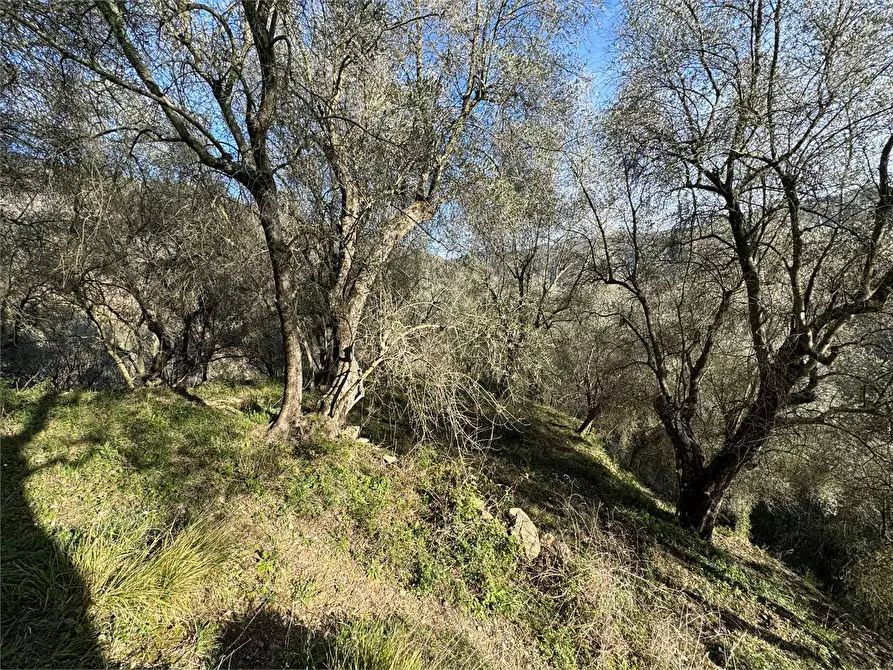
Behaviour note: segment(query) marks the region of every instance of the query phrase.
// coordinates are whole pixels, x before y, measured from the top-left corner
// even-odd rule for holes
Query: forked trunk
[[[355,346],[363,312],[370,293],[371,283],[353,287],[353,293],[348,300],[342,302],[332,316],[334,324],[330,361],[324,368],[328,369],[328,383],[316,410],[322,429],[333,435],[339,434],[347,424],[348,415],[351,410],[364,396],[363,381],[363,371],[356,357]],[[334,299],[332,304],[339,304]]]
[[[353,342],[338,337],[335,341],[339,343],[335,364],[332,368],[332,380],[320,401],[317,410],[318,414],[324,416],[332,431],[337,432],[346,425],[349,412],[363,397],[362,371],[354,353]]]
[[[740,430],[726,441],[723,447],[705,467],[693,470],[683,470],[680,476],[680,490],[677,506],[677,511],[682,525],[694,529],[705,539],[709,540],[712,536],[720,506],[733,481],[743,469],[753,464],[765,445],[769,435],[769,429],[766,424],[752,429],[755,413],[749,416]]]
[[[329,304],[334,330],[331,367],[322,362],[321,369],[325,371],[321,377],[322,384],[331,381],[317,407],[317,418],[323,430],[331,434],[340,434],[346,425],[349,412],[363,397],[363,380],[365,375],[356,358],[355,345],[364,310],[374,284],[384,268],[391,253],[400,240],[420,222],[431,219],[434,211],[429,200],[418,200],[384,225],[382,235],[361,268],[353,275],[356,239],[350,235],[343,237],[337,265],[337,279],[331,291]],[[357,230],[360,207],[355,184],[347,179],[342,182],[344,203],[340,226],[342,231]]]

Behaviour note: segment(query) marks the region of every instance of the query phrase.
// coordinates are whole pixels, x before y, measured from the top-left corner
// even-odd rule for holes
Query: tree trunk
[[[340,354],[340,348],[339,341],[336,335],[336,327],[330,325],[325,327],[318,341],[316,365],[313,376],[314,387],[324,393],[331,388],[337,374],[337,364]]]
[[[682,525],[695,531],[703,538],[708,540],[712,538],[718,512],[723,499],[733,479],[733,473],[711,473],[709,469],[702,474],[691,479],[680,477],[680,489],[677,504],[677,512]]]
[[[146,387],[157,387],[163,385],[165,382],[163,373],[165,368],[172,357],[172,350],[168,345],[169,343],[165,340],[160,340],[159,345],[159,349],[153,356],[148,372],[142,377],[142,385]]]
[[[121,375],[128,390],[134,390],[136,386],[136,382],[133,376],[129,370],[124,360],[119,354],[113,339],[113,334],[107,333],[95,312],[92,305],[80,295],[76,293],[75,297],[98,332],[98,337],[105,351],[113,361],[117,369]]]
[[[365,297],[356,296],[355,303],[349,311],[347,316],[338,318],[335,331],[333,353],[332,351],[333,365],[328,366],[331,380],[317,408],[317,413],[326,418],[331,425],[331,430],[337,432],[346,425],[349,411],[363,398],[362,371],[355,356],[354,349],[359,321],[359,316],[366,301]]]
[[[576,431],[577,434],[582,435],[589,431],[594,421],[597,417],[599,412],[599,408],[597,405],[588,409],[586,417]]]
[[[284,374],[284,390],[282,404],[278,415],[268,429],[271,436],[286,439],[294,432],[302,429],[302,405],[303,375],[300,329],[294,310],[295,289],[290,266],[290,253],[282,232],[275,183],[270,179],[256,179],[248,185],[258,206],[260,221],[263,229],[273,275],[275,305],[281,328],[285,361]]]
[[[363,396],[363,374],[355,355],[355,345],[361,320],[369,297],[393,250],[403,237],[421,221],[431,220],[435,211],[427,200],[418,200],[383,226],[384,232],[355,276],[351,275],[356,251],[356,229],[359,209],[355,188],[351,187],[343,191],[344,202],[340,228],[342,235],[340,251],[336,261],[337,277],[329,296],[329,308],[334,325],[333,350],[334,373],[329,387],[317,406],[317,415],[322,418],[326,432],[337,433],[345,426],[349,412]],[[323,362],[322,369],[328,368]]]
[[[680,491],[677,509],[682,524],[697,531],[705,539],[711,539],[720,504],[735,478],[742,470],[755,462],[765,446],[771,434],[781,402],[782,393],[776,385],[764,383],[748,413],[735,432],[727,438],[722,448],[706,466],[696,463],[680,469]]]

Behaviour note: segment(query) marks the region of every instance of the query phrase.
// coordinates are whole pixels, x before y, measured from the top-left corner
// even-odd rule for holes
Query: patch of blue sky
[[[619,0],[606,0],[595,13],[595,18],[585,30],[578,45],[577,52],[587,75],[592,80],[591,99],[597,108],[602,108],[608,104],[616,91],[617,83],[617,72],[614,66],[617,46],[617,33],[622,23],[623,13],[623,3]]]

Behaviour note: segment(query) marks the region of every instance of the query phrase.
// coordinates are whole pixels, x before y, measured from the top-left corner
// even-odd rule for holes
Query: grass
[[[313,629],[301,625],[273,610],[262,610],[247,620],[234,622],[222,634],[216,667],[291,667],[324,668],[336,670],[480,670],[486,666],[462,637],[440,638],[429,628],[417,625],[411,626],[399,618],[376,618],[366,617],[353,620],[332,621]]]
[[[877,635],[853,622],[816,588],[740,536],[721,528],[712,546],[679,528],[669,507],[612,461],[597,439],[575,436],[571,419],[546,408],[531,408],[529,422],[499,434],[495,449],[460,457],[435,445],[414,445],[402,438],[393,448],[351,441],[311,443],[294,448],[265,443],[261,429],[274,412],[280,391],[275,385],[208,385],[195,389],[203,405],[164,391],[56,394],[40,388],[2,394],[2,667],[76,667],[172,665],[195,668],[233,667],[424,668],[888,668],[893,652]],[[509,507],[521,506],[540,528],[543,550],[530,562],[507,532]],[[372,419],[365,430],[373,439],[381,428]]]
[[[144,525],[117,532],[104,528],[87,531],[82,536],[70,539],[64,549],[69,555],[73,568],[81,574],[92,597],[91,607],[98,615],[111,617],[117,625],[139,625],[146,621],[175,621],[188,615],[194,601],[227,558],[228,538],[221,528],[203,524],[194,524],[181,530],[171,528],[157,529]]]

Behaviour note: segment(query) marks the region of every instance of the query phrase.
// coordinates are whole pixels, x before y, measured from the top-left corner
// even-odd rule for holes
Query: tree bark
[[[139,306],[143,320],[148,330],[154,335],[158,342],[158,348],[150,363],[148,372],[142,375],[140,385],[148,387],[155,387],[163,385],[166,381],[164,377],[164,371],[169,362],[175,358],[175,343],[163,321],[147,301],[141,291],[134,286],[129,286],[128,290]]]
[[[798,362],[796,338],[791,338],[780,350],[778,362],[768,370],[758,391],[737,428],[727,436],[721,449],[706,465],[701,457],[680,466],[680,493],[677,508],[681,523],[695,530],[705,539],[711,539],[720,504],[735,478],[743,469],[753,464],[763,451],[774,429],[779,413],[792,396],[792,388],[802,375],[803,365]],[[700,453],[700,446],[696,449],[689,432],[690,444],[684,445],[686,454]],[[681,450],[677,445],[677,461]]]
[[[587,414],[580,426],[576,430],[576,434],[582,435],[588,432],[599,413],[599,406],[588,408]]]
[[[331,422],[333,430],[338,430],[346,424],[349,411],[363,398],[362,371],[356,358],[354,349],[361,314],[368,297],[367,295],[356,295],[347,315],[337,317],[332,354],[332,364],[324,368],[328,378],[327,389],[320,401],[317,412]]]
[[[300,328],[294,308],[295,289],[290,266],[290,254],[282,232],[276,188],[272,178],[267,179],[259,178],[249,182],[248,187],[259,209],[259,215],[269,255],[274,283],[274,301],[281,328],[285,361],[284,372],[284,390],[282,403],[279,413],[268,429],[271,436],[286,438],[294,432],[302,430],[302,409],[303,373]]]
[[[729,477],[721,480],[726,482],[723,486],[719,480],[712,482],[698,478],[693,481],[680,482],[680,491],[677,503],[677,511],[681,524],[697,532],[702,538],[707,540],[711,539],[714,529],[719,508],[733,478]]]

